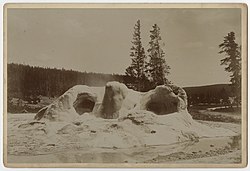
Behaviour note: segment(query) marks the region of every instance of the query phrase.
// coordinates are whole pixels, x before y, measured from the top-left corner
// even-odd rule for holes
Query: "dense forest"
[[[214,85],[201,86],[193,87],[184,87],[184,89],[186,92],[188,96],[188,100],[190,104],[213,104],[211,103],[218,104],[226,104],[230,103],[229,98],[233,96],[232,93],[230,84],[218,84]]]
[[[91,86],[105,86],[106,83],[110,81],[117,81],[121,82],[125,84],[130,88],[133,81],[130,77],[125,75],[96,73],[80,72],[71,70],[36,67],[26,65],[10,63],[7,69],[8,73],[7,78],[8,86],[8,99],[17,98],[29,101],[41,95],[49,97],[57,97],[64,93],[68,89],[75,85],[80,84]],[[188,87],[184,88],[188,95],[188,99],[190,104],[208,103],[228,103],[228,99],[231,94],[231,88],[229,84],[218,84],[220,85],[215,85],[195,87]]]
[[[129,83],[131,79],[127,76],[115,74],[106,74],[98,73],[80,72],[71,70],[44,68],[12,63],[8,64],[7,68],[8,98],[13,98],[13,97],[17,98],[26,99],[31,97],[35,97],[40,95],[45,96],[52,97],[56,97],[60,95],[70,88],[75,85],[80,84],[91,86],[105,86],[106,83],[110,81],[117,81],[125,83]]]

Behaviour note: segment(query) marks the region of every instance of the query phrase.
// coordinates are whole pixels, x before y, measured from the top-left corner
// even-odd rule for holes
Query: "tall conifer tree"
[[[160,46],[161,37],[160,34],[160,29],[158,25],[154,23],[153,28],[150,32],[150,39],[149,46],[150,46],[148,50],[149,56],[148,70],[151,77],[151,80],[154,87],[160,85],[169,84],[169,82],[167,78],[166,77],[169,73],[170,68],[167,64],[164,57],[165,57],[165,53],[164,52]]]
[[[221,48],[220,54],[224,53],[226,57],[225,58],[221,60],[221,65],[226,65],[225,70],[226,71],[232,74],[229,76],[231,77],[230,82],[231,80],[232,91],[235,97],[235,99],[237,106],[240,104],[241,96],[241,48],[235,41],[235,33],[233,32],[229,32],[228,35],[224,37],[224,41],[219,46],[219,48]]]
[[[144,86],[146,77],[145,75],[146,69],[146,58],[144,49],[142,45],[141,38],[141,30],[140,32],[141,26],[140,21],[139,19],[135,25],[134,29],[132,45],[130,55],[132,62],[130,66],[126,69],[126,75],[130,77],[134,80],[135,80],[134,86],[136,90],[141,91],[144,89],[145,85]]]

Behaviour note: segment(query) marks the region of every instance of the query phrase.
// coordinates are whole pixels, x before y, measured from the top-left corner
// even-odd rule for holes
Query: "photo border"
[[[247,50],[248,44],[247,35],[248,35],[247,28],[247,5],[242,3],[183,3],[145,3],[141,4],[137,3],[100,3],[96,4],[88,3],[7,3],[4,5],[3,36],[4,45],[3,52],[3,66],[4,70],[3,77],[4,89],[3,93],[4,97],[3,106],[4,111],[3,126],[4,127],[3,134],[3,155],[4,163],[5,167],[14,168],[82,168],[243,168],[247,166],[247,153],[248,149],[247,140],[247,121],[248,118],[247,113],[248,104],[247,97],[248,92],[247,83]],[[232,164],[177,164],[161,163],[157,164],[153,163],[149,164],[139,163],[8,163],[7,158],[7,10],[14,8],[30,8],[34,9],[39,8],[67,8],[74,9],[72,8],[99,9],[103,8],[124,9],[124,8],[131,9],[139,8],[144,9],[185,8],[241,8],[241,34],[242,56],[242,93],[242,129],[241,127],[242,134],[242,163]]]

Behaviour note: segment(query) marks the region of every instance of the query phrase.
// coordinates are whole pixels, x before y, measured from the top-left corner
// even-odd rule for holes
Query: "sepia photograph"
[[[247,6],[243,4],[34,4],[5,4],[4,9],[4,161],[5,167],[165,167],[247,167],[247,161]]]

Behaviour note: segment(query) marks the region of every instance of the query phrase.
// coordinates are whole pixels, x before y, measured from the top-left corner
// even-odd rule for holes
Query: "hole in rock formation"
[[[73,106],[78,114],[81,115],[86,112],[92,112],[96,102],[96,99],[88,94],[89,93],[82,93],[84,94],[79,94],[76,100],[73,104]]]
[[[141,104],[140,108],[143,110],[147,110],[152,112],[158,115],[163,115],[172,113],[177,112],[180,110],[180,105],[182,100],[183,101],[179,96],[177,92],[178,91],[173,91],[173,90],[170,86],[166,86],[162,85],[161,86],[157,86],[154,90],[151,90],[144,95],[141,99]]]

